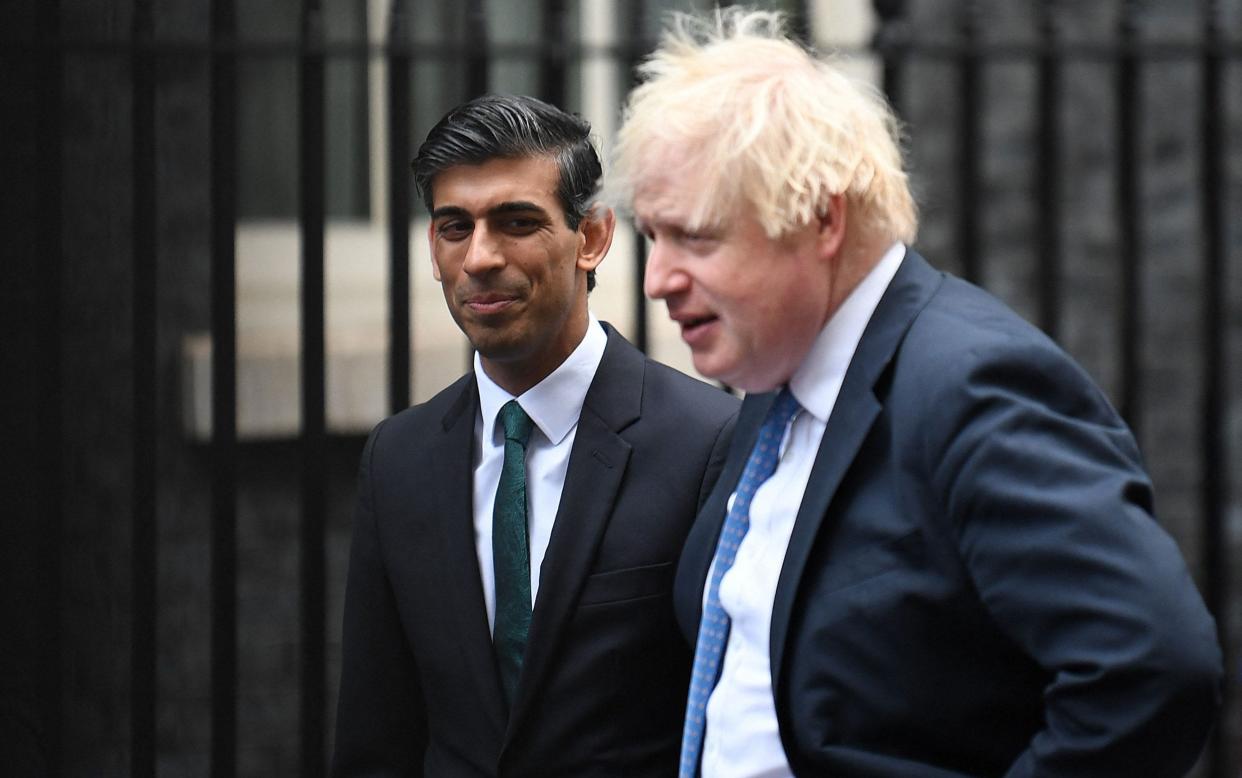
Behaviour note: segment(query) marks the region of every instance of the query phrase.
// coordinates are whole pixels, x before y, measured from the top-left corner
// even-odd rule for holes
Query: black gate
[[[419,240],[408,165],[423,132],[451,104],[491,89],[519,88],[572,108],[585,104],[590,63],[613,63],[622,96],[633,64],[652,46],[663,11],[692,3],[338,0],[86,3],[24,0],[0,8],[0,148],[5,172],[4,376],[12,391],[5,438],[15,456],[2,560],[13,627],[0,685],[1,756],[21,775],[323,775],[328,754],[339,650],[338,623],[354,469],[365,429],[330,422],[327,239],[338,220],[382,221],[386,287],[374,305],[386,307],[383,412],[421,399],[410,377],[426,367],[411,303],[411,240]],[[874,31],[840,53],[871,68],[905,123],[924,225],[919,247],[933,260],[995,291],[1065,345],[1101,381],[1139,436],[1155,479],[1161,517],[1182,546],[1224,637],[1230,669],[1226,711],[1199,774],[1222,778],[1242,770],[1242,720],[1236,647],[1242,632],[1242,587],[1230,565],[1242,548],[1237,462],[1242,417],[1242,298],[1242,2],[879,1],[856,4]],[[239,423],[239,229],[285,223],[297,247],[296,427],[258,433]],[[641,347],[655,346],[642,290],[640,241],[625,286],[595,293],[628,295],[626,331]],[[832,41],[836,2],[767,2],[790,12],[797,31],[816,45]],[[197,424],[187,387],[210,387]],[[582,33],[601,18],[613,28],[603,43]]]

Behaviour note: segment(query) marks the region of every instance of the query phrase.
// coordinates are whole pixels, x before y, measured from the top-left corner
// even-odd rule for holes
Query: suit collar
[[[893,244],[846,298],[825,324],[802,363],[794,373],[789,382],[790,389],[803,408],[822,423],[827,421],[838,397],[845,374],[859,345],[865,330],[886,290],[900,266],[906,250],[904,245],[898,242]]]
[[[641,417],[643,379],[647,359],[609,324],[601,323],[607,337],[607,344],[604,355],[584,401],[584,410],[595,416],[610,430],[619,432]]]
[[[593,381],[607,344],[607,334],[595,317],[591,314],[585,336],[568,357],[547,376],[516,399],[545,437],[555,445],[565,438],[577,423],[585,397]],[[495,421],[500,408],[515,397],[491,380],[482,366],[480,356],[476,354],[474,360],[474,373],[479,392],[484,444],[492,442],[496,445],[503,445],[502,439],[495,434]]]
[[[778,582],[771,619],[771,651],[774,688],[778,688],[787,634],[799,584],[812,548],[836,491],[882,407],[882,401],[874,391],[877,382],[887,369],[909,327],[943,280],[943,276],[914,251],[908,251],[869,321],[845,376],[837,402],[829,419],[794,526]]]
[[[449,610],[455,614],[454,638],[470,669],[480,703],[480,713],[498,735],[505,730],[507,716],[503,692],[495,660],[487,617],[473,529],[473,476],[475,419],[479,411],[479,396],[475,378],[472,373],[460,381],[460,390],[441,420],[441,437],[431,445],[440,455],[435,457],[434,488],[427,490],[426,498],[435,501],[434,513],[442,518],[438,523],[444,559],[439,571],[443,584],[443,595],[452,601]]]
[[[689,598],[678,597],[677,617],[684,636],[692,646],[697,638],[702,614],[702,604],[704,589],[727,509],[728,499],[735,490],[746,462],[757,438],[762,422],[775,399],[776,393],[749,395],[744,399],[735,426],[730,448],[720,475],[714,487],[702,507],[685,545],[678,565],[676,590],[692,592]]]
[[[444,437],[438,444],[444,455],[436,459],[438,489],[434,490],[441,516],[463,518],[439,522],[445,554],[445,595],[452,598],[460,647],[472,669],[484,717],[510,740],[529,714],[550,667],[608,521],[629,460],[631,446],[618,434],[641,416],[645,357],[605,322],[607,345],[584,401],[556,520],[541,570],[540,593],[535,604],[523,671],[511,710],[507,712],[492,647],[473,536],[472,509],[472,471],[475,417],[479,412],[479,391],[473,373],[460,381],[461,389],[440,421]]]
[[[645,358],[611,328],[604,324],[608,340],[604,355],[583,403],[560,503],[540,575],[539,591],[533,612],[527,650],[512,709],[506,741],[513,737],[531,713],[547,674],[554,669],[554,660],[609,520],[629,459],[632,446],[619,434],[640,416]]]
[[[441,427],[446,433],[458,429],[458,424],[463,420],[472,421],[479,408],[479,395],[476,378],[472,372],[460,378],[447,392],[457,390],[441,420]]]
[[[849,344],[853,356],[843,368],[844,376],[831,388],[835,402],[829,397],[831,410],[821,450],[814,465],[784,563],[773,616],[773,657],[778,656],[777,615],[788,610],[792,586],[788,581],[797,581],[806,560],[794,551],[795,544],[819,526],[808,505],[827,503],[879,408],[870,390],[891,357],[902,335],[940,277],[917,253],[898,244],[888,251],[880,264],[891,260],[895,268],[881,272],[876,279],[887,286],[864,294],[868,319],[860,324],[861,335],[854,335]],[[691,601],[682,603],[678,611],[681,626],[690,641],[695,639],[701,617],[701,596],[726,512],[727,501],[738,482],[767,412],[775,399],[775,392],[747,396],[741,408],[726,463],[713,491],[705,503],[694,532],[683,553],[678,578],[700,594]],[[796,373],[791,387],[803,406],[816,403],[805,387],[822,382],[823,366],[802,366]],[[828,356],[829,348],[819,341],[807,359]],[[797,577],[790,574],[791,558],[799,569]],[[821,419],[824,409],[807,408]],[[779,630],[782,642],[787,612]],[[831,436],[845,434],[844,444]],[[833,448],[831,454],[824,453],[830,440]]]

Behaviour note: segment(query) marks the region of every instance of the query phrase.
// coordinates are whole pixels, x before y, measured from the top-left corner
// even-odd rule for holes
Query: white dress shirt
[[[544,558],[560,501],[569,460],[584,399],[602,359],[608,336],[594,315],[590,315],[587,332],[582,341],[564,362],[539,383],[515,399],[535,424],[528,442],[526,456],[529,550],[532,608],[537,597],[540,567]],[[496,422],[500,408],[514,397],[488,377],[476,352],[474,366],[480,398],[480,415],[476,418],[473,487],[474,532],[489,627],[494,629],[495,599],[492,536],[493,510],[504,454],[504,431]]]
[[[739,547],[733,567],[724,575],[720,587],[721,604],[732,620],[720,679],[709,700],[702,764],[703,778],[773,778],[793,775],[780,740],[772,687],[769,639],[772,610],[777,584],[795,521],[823,435],[850,362],[870,318],[906,253],[901,243],[892,246],[831,317],[790,381],[790,389],[802,408],[791,421],[783,439],[777,470],[754,494],[750,509],[750,527]]]

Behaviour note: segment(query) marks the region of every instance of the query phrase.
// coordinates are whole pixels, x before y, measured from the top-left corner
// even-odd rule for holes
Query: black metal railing
[[[1202,392],[1199,423],[1201,480],[1199,508],[1204,538],[1202,563],[1205,600],[1210,611],[1215,615],[1223,635],[1227,670],[1236,660],[1237,641],[1227,616],[1231,590],[1229,541],[1225,523],[1230,468],[1224,421],[1232,410],[1226,388],[1226,344],[1229,322],[1227,296],[1228,280],[1227,213],[1238,213],[1237,207],[1229,211],[1229,191],[1223,173],[1227,156],[1221,107],[1225,105],[1224,73],[1228,62],[1238,63],[1237,52],[1227,58],[1223,45],[1220,2],[1204,0],[1201,57],[1200,164],[1202,233],[1204,237],[1202,262],[1205,284],[1202,314]],[[1213,733],[1209,748],[1211,778],[1225,778],[1229,772],[1242,770],[1242,738],[1230,734],[1230,722],[1228,718]],[[1226,716],[1237,703],[1237,679],[1226,687]]]
[[[136,775],[154,776],[155,772],[157,571],[153,562],[157,553],[157,392],[133,391],[133,546],[132,587],[133,609],[133,647],[131,659],[131,757]],[[133,219],[133,370],[135,387],[152,387],[156,385],[157,361],[157,247],[156,224],[153,220]],[[135,48],[132,64],[133,92],[133,214],[155,213],[156,207],[155,100],[156,90],[155,58],[147,49]],[[133,17],[133,41],[147,43],[154,36],[154,16],[151,0],[135,2]]]
[[[333,440],[326,418],[325,261],[327,162],[325,68],[338,58],[385,63],[387,149],[372,149],[385,159],[388,264],[387,411],[396,412],[415,400],[410,377],[415,368],[409,227],[415,211],[408,164],[419,141],[410,128],[441,108],[413,104],[413,88],[426,62],[456,62],[463,71],[461,99],[488,91],[493,61],[525,58],[537,67],[536,91],[556,104],[568,101],[572,68],[589,56],[606,56],[629,72],[653,42],[644,33],[656,9],[645,2],[628,3],[615,47],[580,46],[568,27],[572,4],[557,0],[540,3],[539,40],[503,45],[489,41],[488,27],[496,23],[481,0],[463,6],[470,38],[416,44],[417,2],[392,0],[382,44],[327,42],[321,0],[300,0],[301,33],[285,42],[254,42],[239,38],[235,0],[212,0],[209,32],[201,41],[158,38],[158,3],[135,0],[129,38],[109,41],[61,37],[62,20],[70,4],[40,4],[40,39],[20,45],[47,64],[43,154],[49,208],[41,240],[57,260],[41,279],[40,314],[51,332],[60,325],[62,230],[72,230],[72,215],[56,211],[64,151],[55,142],[63,123],[60,76],[65,61],[80,56],[124,57],[131,63],[132,352],[131,599],[128,762],[133,775],[155,776],[161,741],[158,728],[160,463],[159,404],[164,401],[157,312],[162,305],[159,261],[158,68],[171,57],[197,59],[208,69],[210,246],[211,439],[199,453],[210,462],[210,773],[223,778],[239,774],[238,664],[248,642],[238,628],[238,457],[253,443],[239,437],[237,385],[238,64],[252,57],[285,59],[298,67],[298,232],[300,239],[300,352],[299,627],[298,775],[322,776],[327,762],[331,688],[327,602],[330,589],[343,585],[328,568]],[[1023,62],[1033,69],[1033,199],[1037,213],[1036,321],[1055,339],[1066,335],[1066,192],[1073,184],[1065,167],[1066,63],[1091,61],[1113,66],[1117,278],[1115,343],[1118,407],[1141,437],[1153,390],[1142,361],[1148,330],[1144,183],[1145,71],[1159,61],[1195,64],[1199,77],[1198,223],[1185,228],[1200,237],[1202,287],[1184,304],[1200,305],[1198,450],[1193,452],[1201,558],[1193,561],[1209,607],[1218,618],[1230,663],[1240,627],[1227,618],[1234,588],[1226,514],[1233,498],[1227,419],[1239,413],[1237,389],[1229,390],[1226,357],[1237,324],[1231,320],[1230,276],[1242,251],[1229,219],[1241,211],[1228,175],[1239,135],[1223,106],[1242,59],[1242,42],[1224,26],[1226,3],[1203,0],[1197,8],[1200,32],[1194,40],[1154,41],[1140,34],[1145,3],[1119,0],[1114,36],[1099,42],[1070,41],[1062,24],[1063,2],[1039,3],[1033,39],[1002,43],[984,36],[986,2],[960,0],[938,39],[922,38],[901,0],[875,1],[876,35],[868,48],[846,53],[879,59],[882,85],[913,135],[921,132],[909,103],[910,70],[928,61],[955,67],[955,110],[939,120],[951,123],[956,176],[926,191],[957,203],[943,231],[952,236],[964,276],[987,286],[991,277],[983,235],[986,68],[997,62]],[[63,355],[58,342],[40,366],[41,379],[53,387],[34,412],[46,420],[50,438],[37,459],[48,515],[43,556],[58,548],[64,459],[61,431]],[[1242,754],[1234,687],[1229,687],[1227,715],[1209,749],[1203,773],[1214,778],[1236,774]],[[643,242],[635,236],[631,335],[644,350],[651,345],[647,304],[642,295]],[[795,3],[795,28],[813,42],[818,3]],[[46,737],[53,755],[75,747],[54,724]],[[52,662],[62,662],[57,627],[44,626]],[[64,690],[57,688],[47,716],[57,720]]]
[[[236,234],[237,206],[237,59],[229,50],[236,37],[236,9],[234,0],[213,0],[211,5],[209,97],[210,101],[211,207],[210,327],[211,331],[211,438],[209,456],[211,462],[210,599],[210,679],[211,701],[210,732],[210,764],[213,777],[236,776],[238,665],[237,594],[237,457],[237,319]]]
[[[978,127],[987,99],[980,91],[981,70],[991,62],[1030,61],[1036,63],[1038,246],[1038,324],[1055,339],[1064,332],[1064,182],[1061,163],[1066,140],[1058,124],[1064,110],[1063,65],[1075,61],[1111,62],[1115,68],[1115,189],[1120,288],[1117,297],[1118,406],[1137,437],[1142,438],[1151,397],[1143,357],[1148,322],[1144,228],[1145,217],[1143,135],[1149,112],[1158,108],[1144,103],[1143,69],[1175,62],[1198,63],[1200,78],[1198,160],[1202,290],[1182,304],[1201,306],[1199,348],[1201,365],[1198,433],[1199,450],[1183,453],[1198,460],[1198,529],[1202,551],[1197,570],[1207,606],[1217,619],[1226,660],[1225,713],[1211,737],[1202,767],[1205,776],[1224,778],[1236,774],[1242,754],[1242,726],[1235,708],[1241,672],[1236,653],[1238,626],[1230,620],[1229,601],[1237,595],[1230,565],[1231,542],[1225,521],[1230,499],[1228,419],[1239,398],[1227,385],[1226,356],[1230,333],[1229,272],[1236,272],[1238,245],[1229,245],[1228,215],[1240,212],[1231,202],[1227,174],[1231,152],[1225,84],[1229,67],[1242,61],[1242,45],[1224,29],[1225,2],[1202,0],[1188,11],[1200,17],[1198,40],[1158,41],[1143,38],[1140,29],[1148,4],[1135,0],[1119,0],[1113,41],[1064,43],[1057,0],[1043,0],[1036,9],[1040,35],[1035,43],[990,43],[979,40],[979,2],[959,0],[957,42],[919,40],[909,28],[904,0],[877,0],[873,3],[880,22],[873,45],[882,59],[882,83],[899,116],[905,117],[904,73],[915,61],[957,60],[958,142],[956,237],[964,277],[987,285],[987,266],[980,251],[978,211],[983,205],[978,184],[980,157],[984,149]],[[1196,225],[1185,225],[1191,246]]]
[[[410,50],[396,42],[409,41],[409,18],[405,0],[393,0],[387,36],[392,43],[388,57],[388,79],[387,102],[389,143],[387,173],[389,196],[389,289],[390,327],[388,408],[392,414],[409,406],[411,400],[410,373],[412,340],[410,306],[410,254],[409,250],[411,207],[410,164],[414,142],[409,136],[413,107],[409,98],[411,61]]]

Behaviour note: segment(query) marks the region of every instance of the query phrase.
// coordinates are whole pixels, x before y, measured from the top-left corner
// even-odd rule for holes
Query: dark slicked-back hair
[[[554,159],[559,169],[558,194],[569,229],[576,230],[592,204],[602,173],[600,158],[590,139],[590,124],[583,119],[532,97],[511,95],[486,95],[469,101],[451,110],[431,129],[412,163],[416,185],[428,211],[433,211],[433,183],[438,173],[458,165],[478,165],[497,158],[520,158],[544,156]],[[594,270],[588,273],[588,291],[595,286]]]

